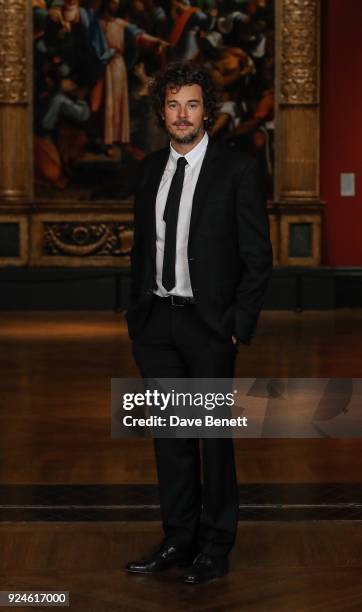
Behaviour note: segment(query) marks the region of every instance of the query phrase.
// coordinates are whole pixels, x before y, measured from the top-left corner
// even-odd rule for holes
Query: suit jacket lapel
[[[214,175],[218,149],[217,143],[211,138],[209,137],[208,144],[200,171],[193,198],[192,208],[189,233],[189,246],[193,236],[197,227],[197,222],[202,208],[205,204],[208,187],[212,176]]]
[[[146,192],[144,196],[145,204],[146,235],[150,236],[150,253],[155,266],[156,252],[156,201],[158,189],[167,163],[170,151],[169,147],[165,147],[158,152],[158,154],[150,168],[150,176],[146,183]]]

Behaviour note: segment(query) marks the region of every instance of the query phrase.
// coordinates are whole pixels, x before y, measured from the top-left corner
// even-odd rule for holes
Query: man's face
[[[107,6],[108,12],[112,15],[117,15],[120,5],[120,0],[108,0]]]
[[[202,88],[197,84],[182,86],[177,92],[171,85],[166,89],[165,102],[163,112],[163,117],[165,121],[165,128],[171,139],[180,144],[192,143],[198,136],[204,132],[204,126],[205,110],[202,95]]]

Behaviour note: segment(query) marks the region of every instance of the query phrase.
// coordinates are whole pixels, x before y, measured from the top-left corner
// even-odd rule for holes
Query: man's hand
[[[237,344],[238,341],[236,337],[234,336],[232,336],[232,340],[233,344]]]

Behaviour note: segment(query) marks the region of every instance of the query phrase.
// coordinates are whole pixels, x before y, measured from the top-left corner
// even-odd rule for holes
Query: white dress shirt
[[[199,174],[208,143],[208,136],[206,132],[200,142],[190,151],[184,155],[188,163],[185,167],[185,172],[178,217],[176,240],[175,287],[169,292],[162,286],[162,273],[165,239],[165,230],[166,224],[163,220],[163,215],[172,178],[177,166],[177,159],[183,156],[175,150],[170,143],[170,155],[158,189],[155,212],[156,216],[156,280],[157,288],[154,292],[161,296],[166,296],[170,294],[187,297],[193,297],[190,279],[187,252],[189,231],[193,197]]]

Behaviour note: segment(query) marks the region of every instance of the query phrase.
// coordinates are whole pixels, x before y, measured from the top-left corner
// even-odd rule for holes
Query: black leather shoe
[[[223,557],[212,557],[204,553],[199,553],[194,560],[193,564],[186,572],[183,577],[183,582],[190,584],[198,584],[208,582],[224,576],[228,571],[228,561]]]
[[[126,570],[131,573],[150,574],[163,571],[171,568],[175,566],[182,567],[188,567],[194,557],[194,552],[185,551],[173,545],[163,543],[157,550],[148,557],[140,560],[127,563]]]

